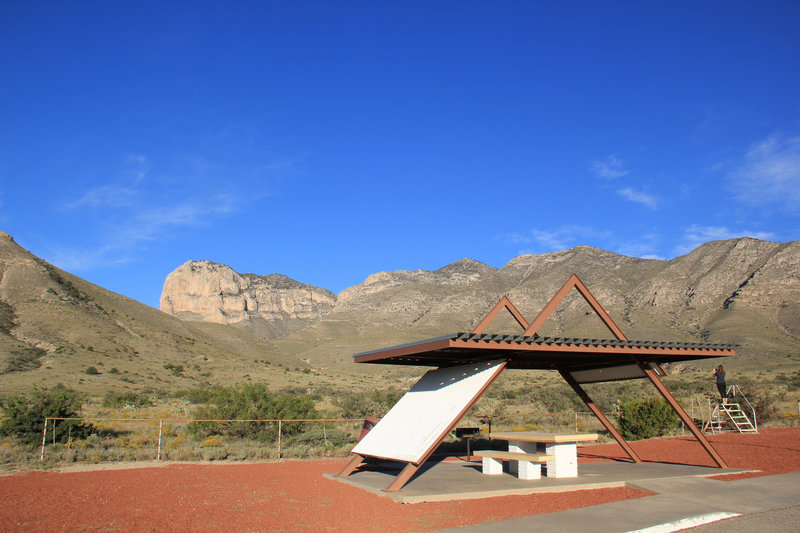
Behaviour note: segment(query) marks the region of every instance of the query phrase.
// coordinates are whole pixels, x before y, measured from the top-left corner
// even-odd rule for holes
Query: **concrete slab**
[[[543,478],[535,480],[522,480],[508,473],[497,476],[483,475],[480,461],[445,461],[427,463],[399,492],[384,492],[386,488],[400,471],[396,463],[384,463],[356,472],[345,478],[339,478],[330,473],[327,477],[394,500],[401,503],[415,503],[551,492],[560,492],[623,486],[651,480],[680,477],[712,476],[728,473],[739,473],[745,470],[673,464],[612,462],[580,464],[579,478]]]
[[[509,533],[538,530],[552,532],[622,533],[626,532],[667,533],[712,523],[730,518],[728,531],[752,531],[751,526],[759,521],[745,518],[756,513],[775,512],[781,514],[776,519],[786,531],[796,531],[796,525],[792,518],[797,516],[797,507],[800,503],[800,472],[730,481],[723,481],[691,477],[679,477],[644,479],[632,484],[647,490],[656,490],[661,493],[648,497],[518,519],[458,528],[458,533],[473,533],[502,531]]]

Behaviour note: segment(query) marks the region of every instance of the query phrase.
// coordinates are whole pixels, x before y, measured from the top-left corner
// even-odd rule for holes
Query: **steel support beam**
[[[720,468],[728,468],[727,464],[713,447],[693,421],[659,378],[654,370],[643,363],[636,361],[656,388],[675,411],[683,422],[685,426],[689,429],[698,441]]]
[[[559,370],[560,374],[584,402],[587,406],[614,438],[634,463],[641,463],[642,461],[635,452],[594,402],[588,394],[572,376],[567,371]]]
[[[510,301],[507,296],[503,296],[501,299],[473,329],[471,333],[477,334],[482,332],[497,316],[503,309],[509,310],[509,312],[521,327],[524,331],[528,326],[528,323],[522,315]]]
[[[355,453],[354,455],[345,467],[339,473],[336,477],[345,477],[349,476],[352,472],[356,470],[363,461],[364,457]]]
[[[551,299],[537,316],[524,331],[523,335],[530,336],[535,335],[538,330],[566,296],[572,288],[575,288],[610,331],[618,340],[629,340],[583,283],[576,274],[572,274],[568,280]]]

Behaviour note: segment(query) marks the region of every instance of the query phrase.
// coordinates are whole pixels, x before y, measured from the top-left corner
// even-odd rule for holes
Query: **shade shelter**
[[[403,345],[357,354],[353,358],[358,363],[408,365],[432,367],[364,438],[352,449],[353,457],[338,476],[347,477],[368,457],[399,461],[407,464],[386,490],[399,491],[504,369],[537,369],[558,371],[635,463],[642,461],[583,388],[582,384],[634,379],[648,379],[677,413],[683,422],[719,467],[727,468],[726,464],[659,378],[666,374],[661,364],[717,357],[733,357],[736,349],[732,345],[629,340],[574,273],[533,320],[529,323],[505,295],[470,332],[452,334]],[[572,288],[576,289],[609,330],[614,339],[543,337],[536,333]],[[489,324],[504,310],[510,313],[524,331],[519,335],[483,333]]]

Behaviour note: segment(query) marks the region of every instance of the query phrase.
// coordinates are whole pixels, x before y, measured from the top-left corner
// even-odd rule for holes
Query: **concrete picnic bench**
[[[500,475],[503,473],[502,466],[502,462],[506,460],[510,461],[510,469],[515,464],[518,478],[528,480],[541,478],[541,463],[554,460],[554,456],[536,453],[530,454],[514,452],[490,450],[475,451],[473,454],[482,458],[482,473],[488,475]]]
[[[473,454],[483,457],[483,473],[488,474],[502,474],[502,460],[509,460],[509,472],[519,475],[519,479],[539,479],[541,475],[541,464],[546,463],[546,476],[554,478],[578,477],[577,442],[598,441],[599,434],[567,434],[536,432],[504,432],[490,433],[490,440],[505,440],[509,443],[507,452],[487,451],[478,451]]]

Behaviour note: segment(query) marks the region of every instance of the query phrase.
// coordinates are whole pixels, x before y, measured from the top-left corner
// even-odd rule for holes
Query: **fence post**
[[[278,419],[278,426],[277,451],[278,459],[282,458],[281,457],[281,433],[282,421]]]
[[[163,422],[163,418],[158,421],[160,422],[159,427],[158,447],[157,452],[157,460],[161,461],[161,454],[162,436]]]
[[[44,456],[44,451],[46,440],[46,434],[47,424],[48,418],[46,417],[44,421],[43,433],[42,440],[41,452],[40,457],[40,461],[42,461]]]

